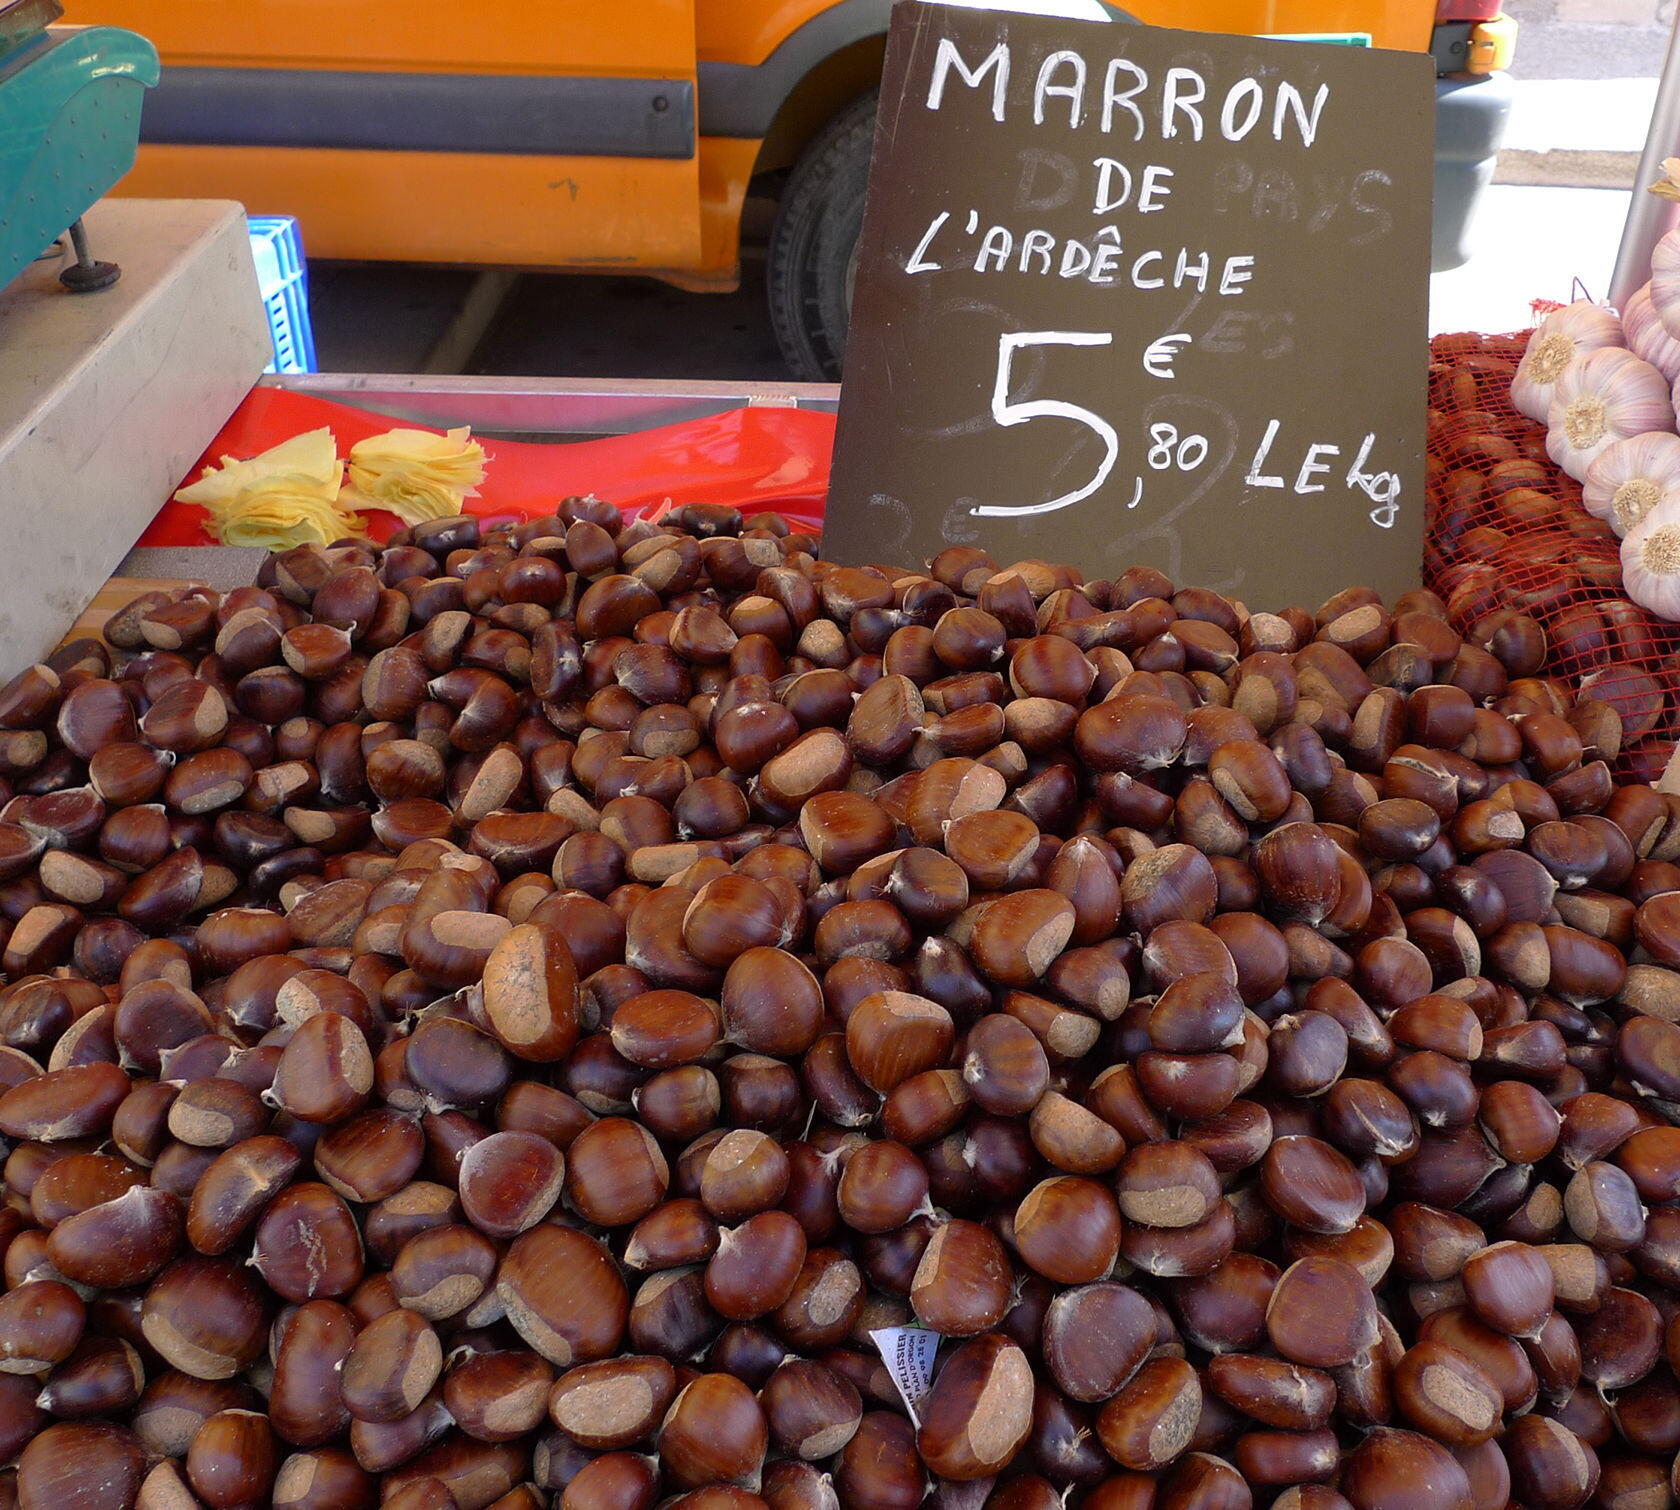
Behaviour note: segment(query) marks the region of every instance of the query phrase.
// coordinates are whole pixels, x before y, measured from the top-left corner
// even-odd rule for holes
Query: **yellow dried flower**
[[[330,429],[322,428],[290,439],[247,461],[225,456],[218,466],[207,468],[200,480],[182,488],[174,495],[177,501],[203,507],[208,514],[207,529],[221,543],[282,549],[305,543],[327,544],[344,536],[366,533],[360,518],[338,506],[344,473]]]
[[[465,499],[474,495],[485,474],[484,448],[471,438],[470,428],[462,427],[443,434],[411,429],[397,429],[361,441],[352,448],[348,465],[353,507],[393,512],[408,525],[461,514]]]

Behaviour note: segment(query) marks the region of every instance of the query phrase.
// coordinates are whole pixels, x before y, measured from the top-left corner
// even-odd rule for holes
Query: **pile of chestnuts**
[[[1548,454],[1548,426],[1516,410],[1510,390],[1530,337],[1450,333],[1431,340],[1423,581],[1441,595],[1453,624],[1467,624],[1503,608],[1539,621],[1549,647],[1543,673],[1566,680],[1594,699],[1612,704],[1623,721],[1622,750],[1612,769],[1621,780],[1657,781],[1674,749],[1680,711],[1676,629],[1626,595],[1618,538],[1630,525],[1603,517],[1614,505],[1585,507],[1582,484],[1559,467]],[[1645,493],[1636,487],[1626,498],[1641,501]]]
[[[1623,731],[1613,710],[1545,677],[1541,625],[1505,610],[1457,633],[1436,596],[1347,590],[1314,611],[1261,612],[1137,567],[1110,581],[952,546],[921,572],[830,565],[779,517],[697,505],[631,524],[593,498],[513,526],[449,518],[367,545],[288,550],[247,590],[147,595],[0,690],[0,1114],[5,1202],[0,1208],[0,1503],[28,1510],[916,1510],[1670,1510],[1680,1407],[1680,799],[1612,778]],[[929,1378],[890,1369],[914,1328],[937,1334]]]

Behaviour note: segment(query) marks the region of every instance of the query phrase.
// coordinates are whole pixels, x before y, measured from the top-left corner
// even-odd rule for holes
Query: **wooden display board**
[[[1422,539],[1434,66],[1423,56],[901,2],[894,13],[856,284],[824,549],[836,561],[915,564],[954,542],[980,544],[1001,562],[1034,557],[1074,562],[1095,577],[1141,562],[1266,607],[1317,602],[1353,581],[1393,594],[1417,582]]]

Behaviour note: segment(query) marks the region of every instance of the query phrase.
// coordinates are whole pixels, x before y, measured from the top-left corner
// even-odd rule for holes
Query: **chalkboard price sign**
[[[894,12],[853,305],[824,552],[837,561],[915,564],[953,543],[978,543],[1001,561],[1035,557],[1072,561],[1095,577],[1143,563],[1264,607],[1315,603],[1353,581],[1393,594],[1416,582],[1421,548],[1434,70],[1426,56],[1010,14],[903,0]]]

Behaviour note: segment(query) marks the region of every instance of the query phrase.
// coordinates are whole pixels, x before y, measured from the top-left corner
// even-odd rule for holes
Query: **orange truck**
[[[144,110],[140,159],[123,193],[232,197],[255,213],[296,215],[312,256],[424,263],[649,274],[688,288],[730,290],[739,280],[743,216],[749,197],[776,200],[766,276],[774,329],[794,376],[831,381],[839,370],[891,0],[258,0],[67,0],[68,21],[125,26],[153,40],[166,67]],[[1433,53],[1438,75],[1436,267],[1462,262],[1469,209],[1491,174],[1510,100],[1504,69],[1515,31],[1494,0],[1128,0],[1125,8],[1102,4],[1114,19],[1253,35],[1365,35],[1374,46]]]

